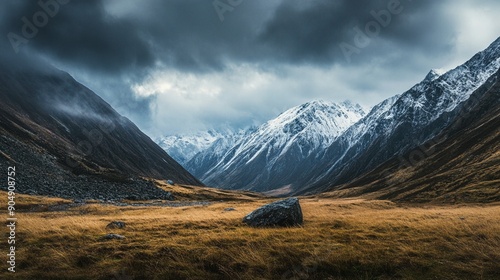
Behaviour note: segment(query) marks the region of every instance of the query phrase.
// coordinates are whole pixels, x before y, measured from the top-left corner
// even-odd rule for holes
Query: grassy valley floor
[[[4,260],[0,274],[0,279],[500,279],[500,204],[476,205],[403,205],[385,201],[354,199],[304,198],[300,200],[304,216],[304,226],[295,228],[251,228],[241,223],[242,217],[256,208],[273,200],[245,195],[221,198],[224,194],[218,193],[218,199],[202,205],[180,204],[176,207],[151,205],[121,206],[93,203],[66,207],[70,201],[21,195],[17,197],[16,273],[9,273]],[[108,223],[115,220],[127,222],[124,229],[105,229]],[[117,233],[127,238],[119,240],[101,240],[106,233]],[[7,232],[4,227],[2,248],[7,251]],[[6,192],[0,192],[0,204],[6,206]],[[235,211],[224,211],[233,207]],[[186,188],[185,195],[192,189]]]

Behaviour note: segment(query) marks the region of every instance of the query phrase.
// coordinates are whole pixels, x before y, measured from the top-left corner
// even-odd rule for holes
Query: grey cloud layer
[[[29,44],[30,48],[67,63],[80,65],[93,70],[115,73],[120,71],[154,66],[158,60],[171,67],[189,71],[205,71],[222,69],[227,61],[264,63],[273,62],[296,64],[301,63],[327,65],[346,62],[338,44],[344,42],[352,44],[354,36],[353,27],[357,26],[363,29],[366,23],[374,20],[370,12],[385,9],[392,0],[330,1],[326,0],[300,1],[272,1],[263,5],[264,1],[245,1],[231,12],[227,12],[225,22],[220,21],[210,1],[183,0],[165,1],[136,1],[136,9],[118,17],[108,14],[104,2],[95,0],[87,1],[73,0],[60,8],[60,10]],[[444,1],[415,1],[401,0],[400,5],[405,9],[401,15],[394,15],[389,25],[381,30],[379,39],[391,44],[391,50],[397,50],[402,45],[418,50],[429,50],[429,45],[437,45],[437,39],[450,24],[449,19],[440,15]],[[9,2],[9,15],[2,18],[4,29],[19,32],[22,25],[21,16],[29,18],[40,8],[33,0],[14,4]],[[374,43],[360,58],[365,58],[375,52],[388,51]],[[449,45],[445,43],[431,50],[445,51]]]
[[[416,81],[422,75],[421,71],[434,62],[439,62],[452,53],[458,33],[456,26],[462,18],[454,12],[458,6],[471,5],[468,1],[397,0],[244,0],[232,10],[224,13],[224,21],[220,20],[212,1],[192,0],[152,0],[144,1],[122,0],[71,0],[68,4],[60,5],[59,10],[28,44],[22,46],[22,51],[17,57],[30,56],[29,61],[34,65],[34,56],[40,57],[71,73],[144,128],[157,126],[160,121],[153,118],[154,110],[161,110],[166,104],[156,103],[169,98],[153,96],[139,98],[131,89],[131,85],[140,83],[160,69],[200,75],[215,73],[226,75],[233,65],[247,64],[263,71],[289,77],[280,80],[286,84],[303,76],[299,70],[287,71],[291,68],[320,69],[330,70],[335,67],[343,67],[343,73],[331,78],[334,83],[350,81],[355,84],[347,87],[363,92],[388,90],[379,84],[388,69],[401,69],[391,73],[394,79]],[[0,2],[0,31],[4,36],[0,43],[1,57],[15,56],[6,34],[10,32],[21,34],[22,16],[32,21],[32,16],[41,9],[36,1],[10,1]],[[260,102],[244,96],[230,97],[228,91],[238,91],[238,85],[228,84],[221,96],[229,101],[218,102],[221,106],[245,109],[240,104],[253,103],[252,110],[272,111],[295,103],[283,103],[284,92],[279,89],[294,90],[286,86],[274,85],[258,95],[263,98]],[[390,23],[381,27],[368,44],[347,59],[338,44],[344,43],[355,46],[356,27],[363,31],[367,24],[376,21],[372,14],[386,9],[396,2],[403,12],[391,15]],[[326,81],[298,83],[294,95],[289,98],[297,102],[317,96],[316,91],[334,88]],[[206,121],[219,122],[235,116],[222,116],[223,108],[211,108],[209,117],[206,112],[193,112],[193,122],[201,117]],[[498,0],[475,1],[475,6],[484,8],[499,7]],[[240,119],[248,115],[250,123],[259,112],[241,112]],[[274,101],[270,94],[281,96],[280,100]],[[40,0],[44,3],[50,3],[58,0]],[[268,113],[259,116],[270,117]],[[228,0],[218,0],[227,4]],[[307,86],[308,90],[299,91]]]

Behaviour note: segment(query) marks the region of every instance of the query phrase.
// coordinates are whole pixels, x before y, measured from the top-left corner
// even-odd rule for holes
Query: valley
[[[470,123],[491,123],[483,132],[475,132],[474,136],[489,134],[495,139],[479,152],[486,156],[497,144],[499,121],[498,104],[499,100],[498,81],[500,65],[500,37],[485,49],[477,53],[464,63],[448,71],[430,70],[424,79],[405,91],[381,101],[366,112],[359,104],[346,101],[339,103],[314,100],[289,109],[255,129],[241,135],[218,133],[218,140],[207,147],[198,144],[197,153],[182,166],[207,185],[227,189],[247,190],[286,195],[316,194],[327,191],[343,188],[343,185],[358,186],[352,182],[388,162],[408,155],[421,146],[428,145],[444,131],[463,131],[471,127]],[[178,151],[184,142],[203,142],[205,136],[172,136],[178,143],[158,143],[167,151]],[[488,120],[474,119],[480,114],[470,114],[475,106],[477,111],[490,112]],[[454,145],[459,147],[451,153],[458,158],[466,139],[457,139]],[[381,179],[390,175],[387,169],[372,176]],[[492,180],[499,179],[496,170],[487,174],[495,173]],[[463,122],[469,125],[456,128]],[[392,187],[390,182],[381,187]],[[374,182],[364,180],[364,184]],[[454,141],[449,139],[447,146]],[[496,189],[492,192],[498,192],[498,183]]]
[[[404,1],[326,1],[234,1],[106,1],[21,0],[0,2],[0,29],[5,39],[0,41],[0,174],[0,212],[3,220],[0,279],[55,280],[251,280],[269,279],[444,280],[500,280],[500,40],[498,14],[500,1]]]
[[[173,207],[155,206],[151,201],[139,206],[119,206],[89,201],[84,204],[67,208],[60,207],[73,201],[39,196],[19,195],[17,199],[19,209],[17,213],[19,228],[17,257],[18,271],[8,279],[322,279],[493,279],[500,274],[498,263],[500,259],[500,203],[451,205],[396,203],[385,200],[370,200],[357,198],[343,199],[311,196],[299,198],[304,216],[304,223],[301,227],[285,228],[251,228],[241,222],[242,217],[257,207],[274,200],[250,193],[236,192],[221,193],[206,187],[200,190],[205,195],[196,197],[186,195],[199,189],[189,186],[175,186],[169,190],[182,201],[204,201],[208,204]],[[106,225],[112,221],[123,221],[127,225],[121,229],[107,229]],[[125,239],[101,240],[106,233],[122,234]],[[5,205],[6,193],[0,192],[0,202]],[[0,279],[7,276],[7,270],[1,270]],[[232,207],[235,211],[224,211]]]

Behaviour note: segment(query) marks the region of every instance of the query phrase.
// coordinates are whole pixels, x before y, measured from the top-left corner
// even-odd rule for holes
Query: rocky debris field
[[[150,200],[155,199],[172,200],[174,199],[172,194],[156,187],[153,183],[140,179],[131,179],[126,182],[113,182],[98,178],[89,176],[80,176],[69,180],[52,182],[48,181],[34,182],[27,178],[19,179],[19,185],[18,192],[21,193],[36,195],[42,195],[81,200],[118,201],[123,199],[130,200]]]
[[[51,196],[71,199],[88,200],[113,201],[128,200],[152,200],[156,199],[169,200],[175,199],[172,194],[157,187],[152,182],[139,178],[135,178],[113,177],[108,174],[96,175],[83,174],[77,175],[68,170],[62,168],[58,162],[65,159],[57,158],[40,149],[36,150],[31,146],[9,137],[1,136],[0,143],[3,153],[0,157],[0,162],[2,166],[15,166],[16,170],[16,192],[26,194]],[[7,185],[3,184],[0,188],[2,190],[7,190]]]

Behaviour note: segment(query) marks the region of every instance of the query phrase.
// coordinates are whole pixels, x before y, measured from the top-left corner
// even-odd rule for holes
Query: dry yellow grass
[[[245,191],[229,190],[218,189],[214,188],[184,185],[171,185],[167,184],[164,180],[153,180],[156,186],[166,191],[171,192],[174,196],[176,200],[186,200],[190,201],[195,200],[221,200],[225,201],[230,200],[230,201],[251,200],[265,197],[262,194]]]
[[[301,203],[305,220],[303,227],[254,229],[241,224],[241,218],[253,209],[270,201],[261,199],[242,201],[215,202],[209,206],[163,207],[122,207],[91,204],[59,212],[30,212],[18,213],[19,225],[18,231],[17,272],[8,274],[5,267],[0,274],[0,279],[497,279],[500,274],[500,205],[426,206],[404,206],[385,201],[371,201],[356,199],[302,198]],[[127,222],[126,228],[109,230],[104,227],[113,219]],[[109,232],[125,235],[127,239],[103,241],[99,238]],[[234,207],[236,211],[223,211],[227,207]]]
[[[51,197],[40,196],[20,194],[15,194],[15,200],[16,204],[15,208],[19,210],[26,210],[35,207],[43,208],[45,206],[54,205],[58,205],[70,203],[71,201],[67,199]],[[5,208],[0,210],[7,210],[8,195],[6,191],[0,191],[0,204]]]

